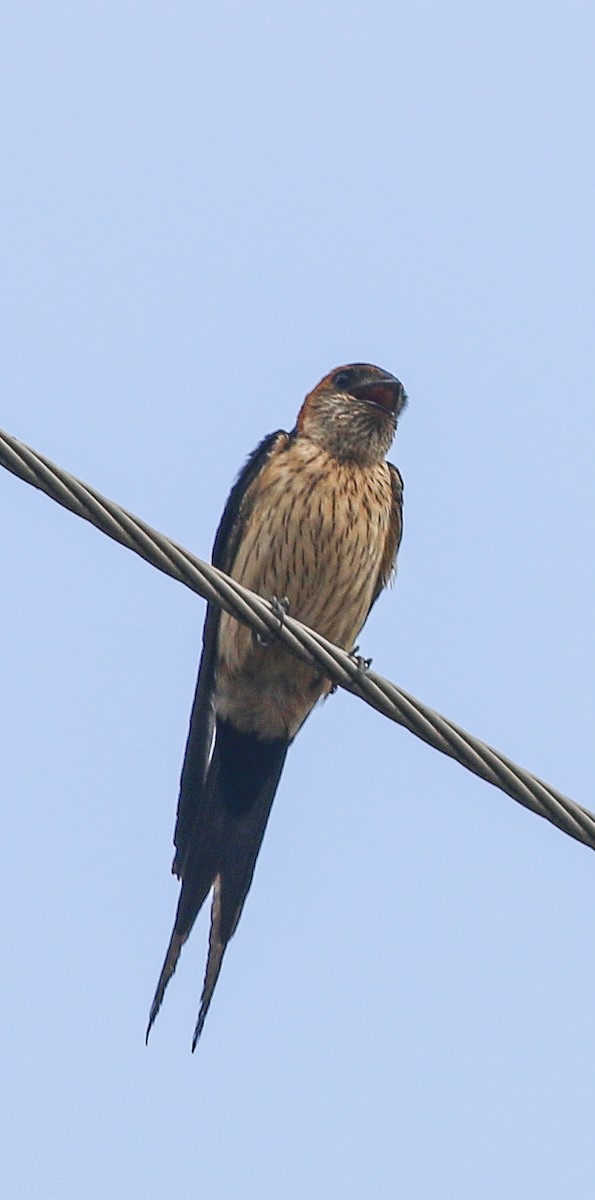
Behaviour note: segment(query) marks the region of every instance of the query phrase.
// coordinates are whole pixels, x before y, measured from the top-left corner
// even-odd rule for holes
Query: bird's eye
[[[339,371],[334,375],[333,380],[335,386],[341,390],[348,390],[351,381],[351,377],[349,371]]]

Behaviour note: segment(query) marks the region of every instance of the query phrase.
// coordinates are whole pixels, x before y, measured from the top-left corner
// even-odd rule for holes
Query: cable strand
[[[595,850],[595,815],[375,672],[363,668],[360,662],[288,614],[281,621],[273,605],[170,539],[9,434],[0,430],[0,465],[34,487],[173,578],[251,627],[257,635],[279,639],[293,654],[322,671],[334,683],[363,700],[380,713],[408,730],[420,739],[501,790],[524,807],[546,819],[568,835]]]

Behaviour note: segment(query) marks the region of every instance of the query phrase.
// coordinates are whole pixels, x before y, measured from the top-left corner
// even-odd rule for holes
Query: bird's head
[[[387,453],[395,433],[397,420],[407,401],[405,390],[399,380],[379,367],[370,364],[358,363],[339,367],[327,374],[306,397],[298,416],[297,433],[317,443],[339,460],[352,461],[367,465],[381,461]]]

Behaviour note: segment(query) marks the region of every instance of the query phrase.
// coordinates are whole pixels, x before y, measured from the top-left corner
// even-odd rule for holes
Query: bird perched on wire
[[[267,599],[277,598],[295,617],[347,651],[351,650],[375,600],[392,576],[402,533],[402,479],[397,469],[385,459],[407,398],[400,380],[374,365],[357,363],[334,369],[306,396],[293,431],[270,433],[251,455],[231,491],[214,542],[212,563]],[[209,892],[213,889],[208,959],[192,1050],[200,1036],[229,940],[235,932],[249,888],[288,748],[316,702],[331,691],[331,681],[273,641],[266,644],[233,617],[209,603],[203,633],[203,648],[180,784],[172,870],[182,882],[172,935],[150,1012],[147,1039],[184,943]]]

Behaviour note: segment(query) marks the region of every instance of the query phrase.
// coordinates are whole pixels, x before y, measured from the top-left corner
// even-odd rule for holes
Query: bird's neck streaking
[[[393,414],[367,402],[350,396],[312,394],[306,398],[298,418],[297,433],[318,445],[339,462],[353,462],[362,467],[368,467],[383,461],[393,440],[396,428],[396,418]]]

